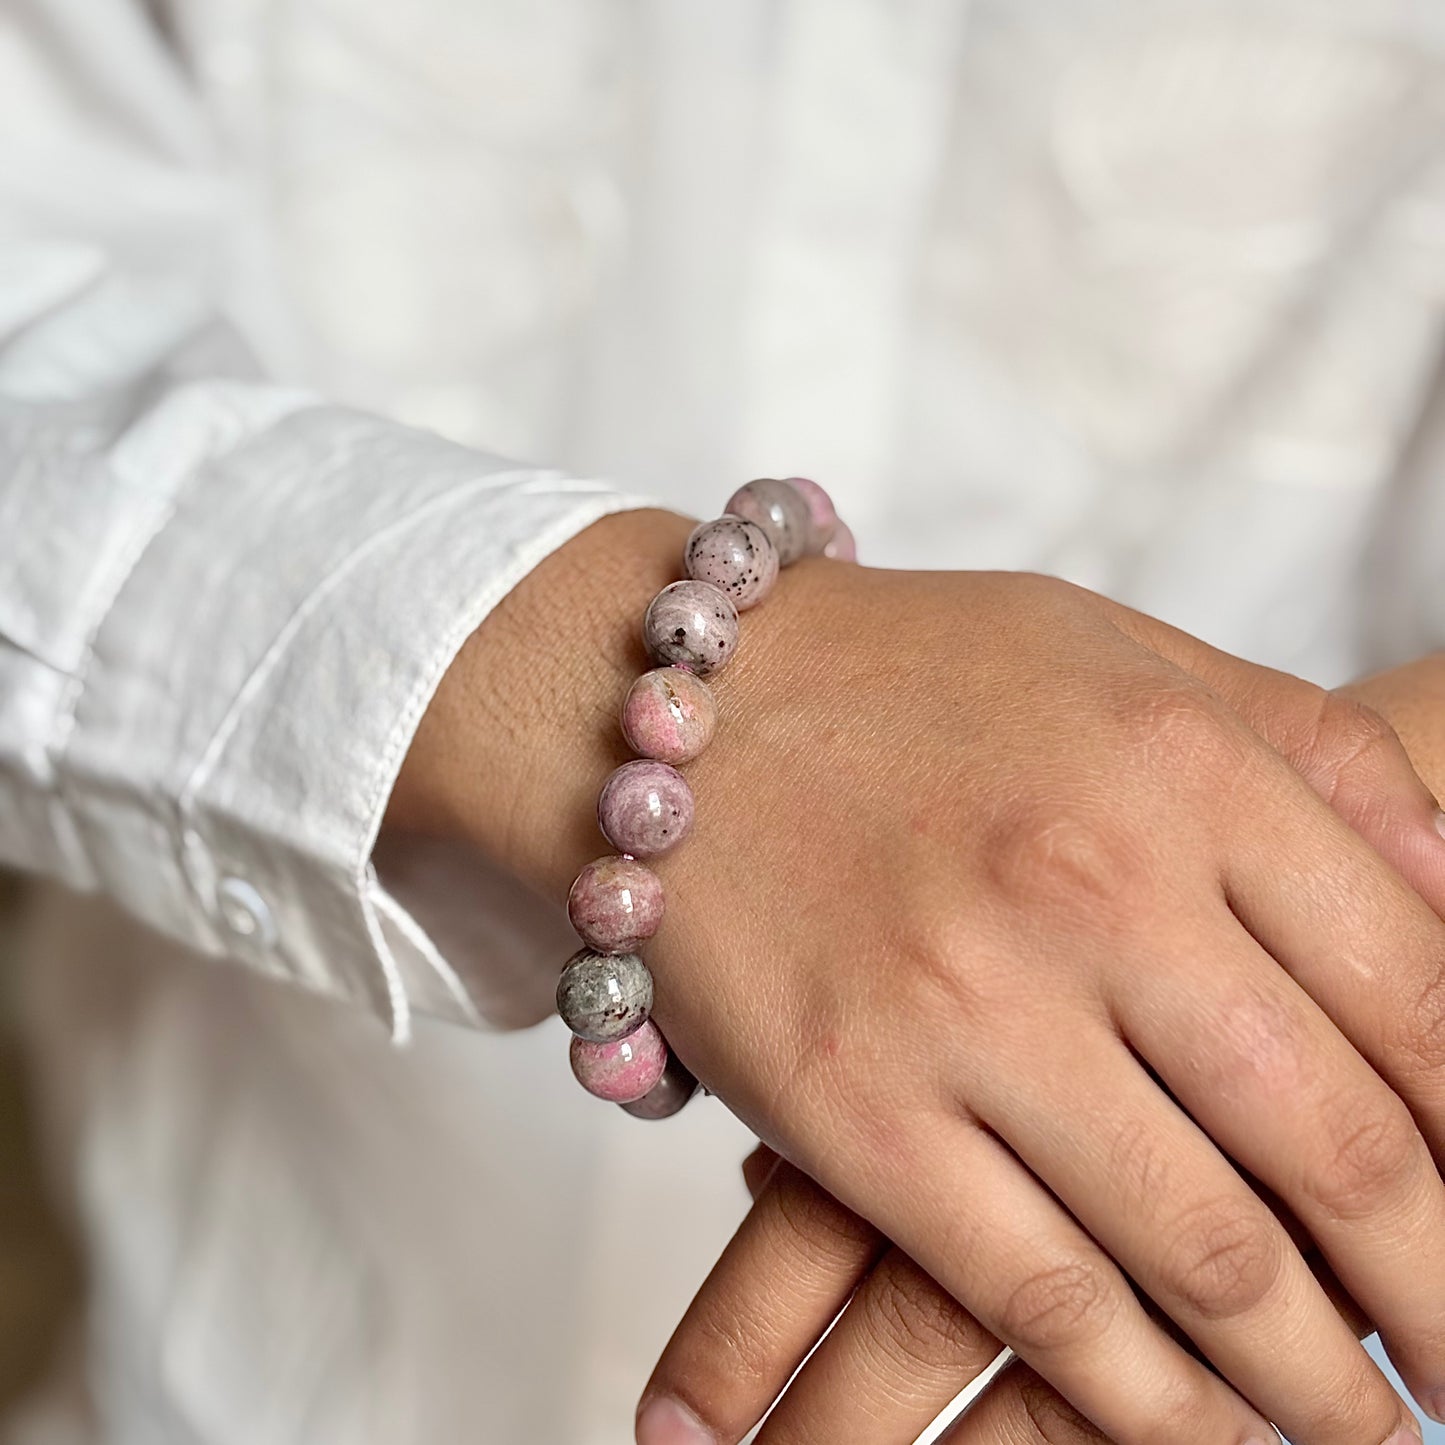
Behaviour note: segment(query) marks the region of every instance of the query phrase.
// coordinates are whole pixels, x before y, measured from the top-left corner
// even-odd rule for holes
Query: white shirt
[[[878,564],[1041,568],[1064,573],[1250,656],[1330,681],[1445,641],[1435,542],[1445,536],[1445,396],[1440,369],[1445,273],[1445,19],[1431,0],[1272,0],[1241,7],[1170,0],[731,0],[410,0],[9,0],[0,37],[0,859],[68,886],[40,906],[28,949],[31,1026],[57,1175],[89,1243],[93,1299],[77,1359],[92,1417],[58,1425],[61,1391],[11,1428],[15,1440],[271,1445],[496,1439],[616,1445],[653,1355],[741,1209],[742,1131],[714,1104],[652,1131],[582,1098],[567,1075],[560,1031],[478,1035],[542,1018],[568,936],[555,914],[470,858],[374,855],[381,813],[418,716],[459,643],[528,568],[594,518],[647,496],[705,513],[747,475],[804,472],[826,482]],[[568,1255],[583,1231],[609,1249]]]

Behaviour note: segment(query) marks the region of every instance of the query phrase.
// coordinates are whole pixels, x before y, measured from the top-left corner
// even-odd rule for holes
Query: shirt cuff
[[[421,922],[379,880],[371,859],[385,807],[418,723],[456,652],[497,603],[544,557],[603,515],[652,503],[599,482],[521,467],[370,416],[303,401],[256,408],[252,387],[207,382],[170,396],[114,453],[120,481],[180,467],[187,473],[167,514],[136,559],[93,639],[61,768],[61,795],[94,879],[135,913],[204,952],[233,955],[264,972],[362,1004],[389,1019],[394,1037],[406,1039],[414,1009],[476,1023],[483,1012]],[[468,960],[469,969],[515,969],[515,959]],[[256,432],[235,421],[250,412],[265,418]]]

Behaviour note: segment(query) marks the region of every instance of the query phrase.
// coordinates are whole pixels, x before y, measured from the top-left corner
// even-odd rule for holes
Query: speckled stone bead
[[[695,802],[690,788],[683,776],[667,764],[651,760],[636,760],[618,767],[604,783],[598,802],[598,821],[604,835],[617,851],[643,858],[664,853],[679,843],[691,828]]]
[[[559,980],[556,996],[558,1012],[574,1035],[589,1042],[604,1043],[626,1038],[646,1021],[653,1007],[653,979],[644,961],[634,953],[604,954],[585,947],[570,958]]]
[[[614,1103],[629,1104],[645,1097],[664,1075],[668,1051],[659,1029],[648,1020],[626,1038],[600,1043],[573,1037],[570,1050],[570,1061],[575,1076],[584,1089],[595,1096]]]
[[[813,533],[808,506],[801,492],[787,481],[766,478],[750,481],[736,491],[726,504],[725,512],[742,517],[759,525],[773,543],[781,566],[787,566],[812,549]]]
[[[727,595],[708,582],[689,580],[668,584],[652,599],[644,618],[644,642],[655,662],[684,667],[700,676],[707,676],[728,664],[736,648],[739,630],[737,608]]]
[[[701,755],[715,732],[717,717],[716,703],[708,686],[695,675],[675,666],[648,671],[634,682],[623,704],[621,719],[622,732],[631,749],[645,757],[677,765]]]
[[[649,1092],[638,1100],[622,1105],[625,1112],[637,1118],[648,1120],[661,1120],[675,1115],[689,1102],[698,1090],[698,1082],[670,1051],[662,1076]]]
[[[857,559],[856,541],[850,528],[840,520],[836,525],[833,535],[823,549],[823,555],[831,559],[855,563]]]
[[[574,881],[568,899],[568,912],[573,928],[588,946],[601,953],[629,953],[654,935],[664,916],[664,895],[662,882],[650,869],[635,859],[612,856],[598,859],[585,866]]]
[[[728,595],[740,611],[750,608],[763,600],[773,588],[779,572],[778,555],[767,533],[757,523],[738,516],[724,516],[701,524],[690,535],[684,551],[685,570],[690,578],[713,584]]]
[[[835,506],[828,492],[818,483],[809,478],[801,477],[790,477],[785,479],[803,498],[808,510],[812,526],[811,551],[820,553],[831,538],[839,521]]]

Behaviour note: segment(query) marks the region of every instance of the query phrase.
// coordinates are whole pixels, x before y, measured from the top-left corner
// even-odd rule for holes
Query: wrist
[[[647,665],[637,623],[650,598],[677,575],[678,560],[693,521],[656,509],[603,517],[546,558],[499,603],[457,654],[418,728],[387,811],[388,828],[468,842],[523,882],[551,897],[562,898],[580,861],[606,850],[596,828],[594,808],[598,781],[629,756],[616,725],[617,709],[630,681]]]

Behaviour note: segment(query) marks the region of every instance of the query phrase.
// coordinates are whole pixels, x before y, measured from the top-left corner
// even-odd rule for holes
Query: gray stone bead
[[[726,504],[725,512],[755,522],[774,544],[781,566],[786,566],[808,553],[816,550],[813,524],[807,502],[799,491],[789,483],[779,479],[764,478],[750,481],[736,491]]]
[[[637,1100],[620,1106],[628,1114],[640,1119],[658,1120],[674,1116],[689,1102],[698,1090],[698,1082],[670,1050],[664,1074],[647,1094]]]
[[[644,618],[643,637],[651,657],[658,663],[683,667],[702,678],[721,669],[731,660],[739,638],[738,608],[724,592],[710,583],[687,579],[665,586],[651,601]]]
[[[651,972],[637,954],[606,955],[584,948],[570,958],[557,985],[557,1010],[573,1034],[591,1043],[605,1043],[624,1038],[639,1028],[648,1019],[653,1003],[654,988]]]
[[[710,583],[726,593],[740,611],[755,605],[766,597],[776,582],[779,569],[777,552],[769,536],[759,524],[739,516],[726,515],[701,524],[692,532],[685,547],[684,564],[689,578]]]

